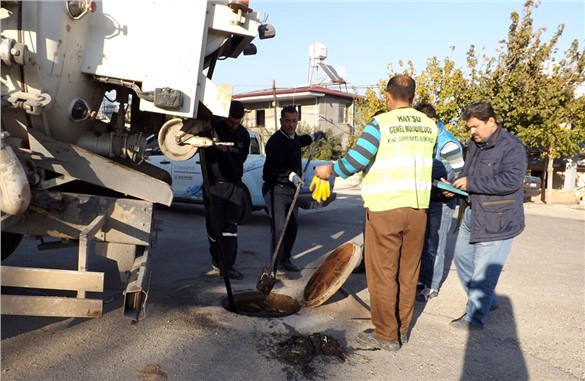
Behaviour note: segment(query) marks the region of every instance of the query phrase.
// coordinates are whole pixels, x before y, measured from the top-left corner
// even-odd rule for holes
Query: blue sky
[[[477,53],[483,49],[492,57],[500,45],[499,41],[507,38],[511,12],[515,10],[522,16],[523,1],[383,1],[314,1],[250,0],[250,7],[268,17],[266,21],[276,28],[276,37],[268,40],[253,40],[259,51],[255,56],[243,56],[218,62],[213,78],[213,82],[233,85],[235,94],[269,88],[275,79],[277,88],[300,86],[309,83],[309,48],[312,43],[321,43],[327,47],[327,65],[345,68],[349,92],[352,86],[358,86],[361,94],[366,87],[388,78],[388,64],[397,70],[399,60],[412,60],[419,73],[426,65],[426,60],[434,56],[442,60],[447,56],[455,60],[458,67],[465,68],[465,55],[470,45],[475,45]],[[585,0],[562,1],[544,0],[532,14],[535,28],[546,27],[546,31],[542,40],[548,42],[560,24],[565,24],[565,30],[558,46],[563,53],[574,39],[578,39],[581,51],[585,45]]]

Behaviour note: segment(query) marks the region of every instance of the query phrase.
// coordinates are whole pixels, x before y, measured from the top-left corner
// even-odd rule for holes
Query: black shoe
[[[480,326],[474,325],[464,319],[464,317],[467,315],[463,315],[463,316],[457,319],[451,321],[449,324],[450,327],[463,331],[479,330],[484,328]]]
[[[416,295],[415,300],[419,302],[426,302],[431,299],[438,297],[438,291],[436,290],[431,289],[427,287],[418,293]]]
[[[351,272],[355,274],[360,273],[364,273],[365,271],[365,265],[362,260],[362,262]]]
[[[228,276],[230,279],[241,280],[244,278],[243,274],[242,274],[233,268],[228,270]],[[221,274],[219,275],[224,276],[224,273],[222,272],[219,273]]]
[[[416,292],[417,294],[424,290],[424,289],[428,287],[427,286],[419,282],[416,287]]]
[[[296,266],[289,260],[278,265],[278,270],[281,271],[283,270],[291,272],[300,272],[300,268]]]

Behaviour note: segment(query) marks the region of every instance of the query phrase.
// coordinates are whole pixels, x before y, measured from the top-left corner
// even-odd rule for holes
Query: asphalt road
[[[160,227],[157,245],[152,251],[150,291],[145,314],[139,323],[133,324],[122,316],[122,299],[114,265],[97,256],[90,259],[90,270],[106,271],[105,313],[101,319],[69,319],[11,316],[1,317],[1,380],[302,380],[306,379],[353,380],[585,380],[584,291],[585,211],[574,207],[526,203],[527,229],[516,240],[497,289],[502,306],[489,316],[485,329],[468,334],[452,330],[447,323],[463,313],[465,298],[449,257],[446,266],[446,278],[439,296],[426,304],[417,303],[410,342],[396,353],[366,350],[355,341],[356,334],[369,328],[369,298],[363,274],[352,274],[343,286],[350,296],[338,291],[324,304],[315,308],[304,307],[290,316],[269,319],[235,314],[222,306],[227,294],[223,278],[211,272],[202,206],[184,205],[156,209],[155,217]],[[282,278],[272,292],[301,300],[308,279],[327,254],[348,240],[360,240],[363,211],[358,189],[337,184],[338,199],[325,209],[299,212],[299,232],[293,260],[305,268],[297,277]],[[255,289],[257,278],[270,255],[268,243],[268,218],[259,211],[239,232],[240,245],[237,267],[245,276],[244,280],[230,282],[235,294]],[[340,342],[347,352],[346,361],[318,355],[304,368],[280,361],[275,354],[283,341],[297,335],[309,335],[316,331]],[[56,261],[72,262],[76,249],[37,253],[33,240],[25,239],[17,251],[2,264],[43,266]]]

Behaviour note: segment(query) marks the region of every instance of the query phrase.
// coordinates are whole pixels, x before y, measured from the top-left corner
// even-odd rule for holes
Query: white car
[[[163,155],[158,145],[156,136],[148,137],[146,161],[153,165],[165,170],[171,175],[174,198],[174,202],[182,202],[203,204],[203,179],[198,152],[190,159],[183,161],[172,160]],[[245,186],[245,194],[243,202],[243,209],[240,224],[245,223],[253,211],[266,210],[266,205],[262,193],[262,173],[265,160],[264,143],[255,132],[249,131],[251,140],[250,147],[250,152],[244,164],[244,172],[242,180]],[[333,176],[329,179],[332,192],[330,198],[323,202],[314,201],[309,190],[309,185],[313,177],[313,169],[317,165],[331,162],[316,160],[310,163],[305,175],[305,184],[301,191],[297,200],[296,206],[305,209],[311,209],[323,207],[335,200],[336,195],[333,191],[335,181]],[[303,159],[302,165],[304,170],[307,159]]]

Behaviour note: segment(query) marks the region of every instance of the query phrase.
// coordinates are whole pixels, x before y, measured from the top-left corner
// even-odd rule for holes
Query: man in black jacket
[[[285,106],[281,112],[281,128],[270,137],[265,147],[266,159],[263,170],[263,178],[264,182],[262,191],[267,205],[271,226],[271,254],[274,253],[275,248],[282,231],[286,228],[284,237],[277,256],[277,270],[296,272],[301,270],[291,262],[291,253],[297,234],[297,225],[295,212],[291,216],[285,228],[286,218],[289,208],[293,207],[292,202],[297,184],[302,184],[301,153],[301,148],[310,145],[313,141],[325,136],[324,132],[318,131],[310,135],[297,135],[296,130],[298,123],[298,112],[294,106]]]
[[[219,253],[218,239],[221,243],[227,268],[227,274],[230,278],[240,280],[244,276],[234,268],[237,254],[237,225],[242,212],[242,201],[244,194],[244,186],[241,180],[243,175],[243,164],[248,156],[250,144],[250,134],[240,123],[244,115],[244,105],[238,101],[232,101],[230,106],[229,117],[217,120],[212,123],[211,137],[216,138],[221,142],[233,143],[233,145],[216,145],[205,148],[205,156],[211,196],[213,200],[213,217],[210,211],[210,207],[206,192],[204,192],[204,199],[206,210],[206,225],[213,267],[220,270],[221,264]],[[214,216],[217,223],[217,232],[212,219]],[[223,269],[220,274],[224,274]]]

